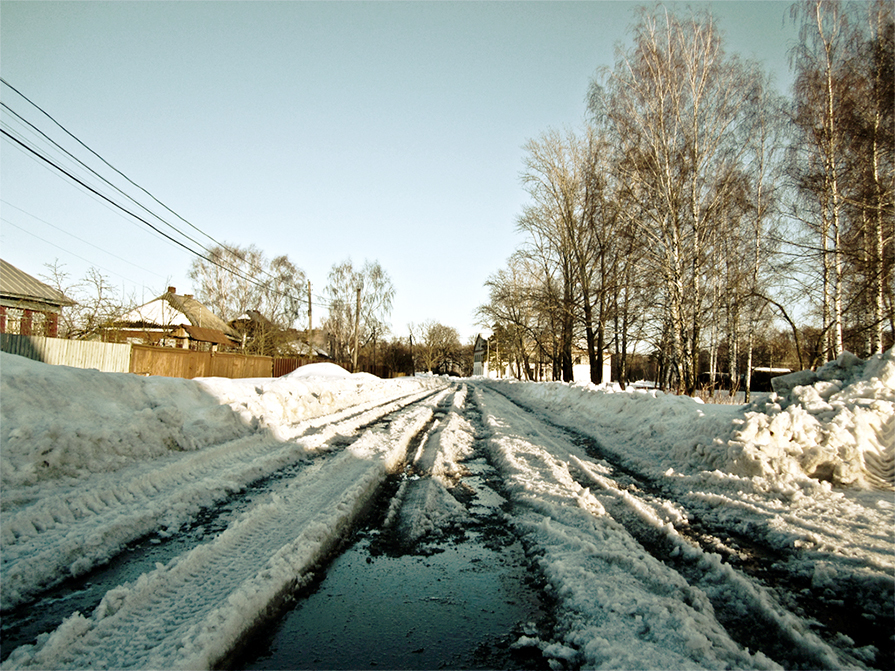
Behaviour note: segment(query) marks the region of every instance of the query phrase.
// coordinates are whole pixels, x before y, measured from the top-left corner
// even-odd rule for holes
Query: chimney
[[[184,294],[184,297],[187,298],[191,299],[195,297],[194,296],[193,294]]]
[[[172,294],[176,294],[176,288],[172,286],[170,286],[167,288],[167,292]]]

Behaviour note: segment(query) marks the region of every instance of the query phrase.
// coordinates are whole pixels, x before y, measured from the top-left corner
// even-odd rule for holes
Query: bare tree
[[[795,19],[803,15],[799,47],[796,52],[795,117],[796,126],[804,131],[802,141],[798,146],[801,151],[799,186],[803,193],[812,194],[817,218],[808,222],[816,227],[820,243],[820,258],[822,265],[822,320],[827,337],[827,348],[831,358],[839,357],[843,348],[842,295],[842,242],[844,201],[841,182],[844,170],[843,136],[840,121],[842,89],[839,84],[849,21],[840,3],[827,0],[807,0],[793,5],[792,12]]]
[[[614,68],[602,74],[606,84],[592,87],[590,110],[605,125],[619,151],[618,178],[636,189],[641,201],[638,233],[656,271],[661,274],[665,319],[670,327],[672,359],[680,388],[690,390],[695,387],[705,304],[705,281],[712,231],[721,209],[729,199],[730,175],[744,159],[743,121],[756,101],[757,68],[724,54],[718,30],[709,15],[693,15],[686,20],[659,9],[643,12],[634,32],[635,46],[621,55]]]
[[[531,252],[540,255],[546,276],[554,273],[561,286],[561,295],[558,305],[558,314],[562,379],[572,382],[572,351],[578,299],[582,300],[589,352],[594,350],[593,321],[591,298],[591,274],[593,270],[593,247],[590,242],[585,220],[585,162],[582,141],[570,132],[564,136],[552,129],[537,140],[530,140],[525,147],[527,153],[522,180],[533,201],[524,211],[518,222],[518,228],[529,235]]]
[[[429,320],[419,325],[416,329],[418,335],[416,351],[424,369],[433,373],[444,364],[460,366],[461,362],[461,345],[459,335],[456,329],[442,324],[434,320]]]
[[[846,264],[853,272],[845,272],[844,288],[852,314],[844,315],[853,333],[851,348],[866,354],[883,351],[886,344],[885,327],[895,328],[892,306],[892,266],[895,261],[895,119],[895,27],[891,3],[878,0],[867,4],[866,13],[856,18],[851,38],[849,78],[843,100],[843,122],[846,138],[846,167],[848,179],[845,187],[846,209],[849,219],[849,229],[846,244]]]
[[[306,278],[304,272],[284,255],[268,260],[262,251],[253,245],[243,248],[229,244],[223,247],[213,247],[209,254],[213,262],[200,258],[195,259],[191,265],[189,272],[197,299],[203,302],[216,314],[226,321],[231,321],[252,310],[259,313],[280,329],[292,328],[302,308]]]
[[[390,279],[379,263],[366,261],[363,267],[355,269],[350,259],[332,266],[325,292],[329,304],[327,317],[323,325],[330,335],[332,354],[336,360],[356,368],[359,351],[367,346],[375,347],[376,342],[389,331],[387,320],[390,313],[395,293]]]
[[[549,299],[550,292],[545,286],[543,278],[534,269],[536,265],[531,258],[522,253],[517,253],[510,258],[506,267],[491,275],[486,282],[489,292],[489,302],[479,307],[477,311],[479,323],[498,332],[503,344],[503,355],[510,361],[515,360],[517,369],[525,380],[533,376],[531,357],[536,355],[539,361],[549,360],[555,370],[559,365],[558,349],[556,345],[556,332],[551,326],[555,324],[555,302]],[[540,375],[543,366],[538,365],[537,370]],[[559,379],[560,375],[554,375],[554,379]]]
[[[261,296],[264,273],[267,265],[263,252],[253,245],[242,247],[225,243],[224,246],[214,246],[208,253],[208,258],[195,258],[190,267],[188,274],[193,283],[193,289],[197,299],[204,303],[217,315],[228,322],[239,317],[249,310],[257,310],[263,314],[261,307]]]
[[[101,336],[103,329],[136,305],[133,296],[126,298],[121,296],[114,285],[96,268],[90,267],[81,280],[74,282],[57,259],[53,264],[44,264],[48,272],[40,277],[68,298],[74,301],[74,305],[63,308],[59,326],[59,337],[71,339],[89,339]]]
[[[893,114],[893,20],[890,2],[846,3],[835,0],[807,0],[794,4],[791,15],[800,25],[801,41],[793,56],[796,76],[793,118],[797,134],[791,146],[791,172],[800,196],[799,219],[812,237],[802,246],[819,260],[818,301],[823,359],[835,358],[847,347],[868,353],[883,350],[885,325],[894,326],[891,306],[892,282],[895,176],[895,118]]]

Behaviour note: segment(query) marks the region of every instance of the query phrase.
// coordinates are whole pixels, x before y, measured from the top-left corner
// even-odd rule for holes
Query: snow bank
[[[766,400],[752,404],[729,442],[730,451],[745,475],[772,475],[796,472],[842,485],[864,488],[893,488],[895,484],[895,348],[864,362],[848,352],[816,371],[803,371],[774,379],[775,393]]]
[[[0,353],[0,484],[5,494],[11,489],[81,478],[101,472],[114,472],[131,463],[155,459],[176,452],[200,450],[208,446],[264,430],[281,440],[293,437],[292,428],[300,422],[369,401],[384,400],[427,386],[425,379],[383,380],[370,375],[353,375],[333,364],[313,364],[280,378],[248,379],[202,378],[193,380],[108,373],[46,364],[6,353]]]
[[[169,536],[201,509],[211,505],[260,478],[324,449],[336,431],[353,431],[444,384],[437,380],[409,378],[390,380],[339,373],[335,366],[311,366],[312,375],[301,374],[274,379],[184,379],[115,374],[45,364],[6,353],[0,355],[0,474],[2,568],[1,607],[10,608],[71,575],[79,575],[118,553],[129,542],[151,532]]]
[[[52,366],[3,352],[0,356],[0,434],[0,485],[4,490],[54,479],[83,477],[92,473],[114,471],[133,461],[153,459],[174,451],[193,451],[214,443],[248,434],[254,430],[251,418],[225,405],[190,380],[107,373],[61,366]]]
[[[547,410],[559,421],[595,436],[604,446],[645,473],[719,471],[736,477],[765,479],[772,486],[784,487],[796,480],[810,478],[859,489],[895,489],[895,348],[864,362],[848,353],[817,371],[805,371],[777,378],[777,392],[746,406],[710,406],[696,399],[650,391],[572,386],[559,383],[531,384],[505,381],[489,383],[528,405]]]

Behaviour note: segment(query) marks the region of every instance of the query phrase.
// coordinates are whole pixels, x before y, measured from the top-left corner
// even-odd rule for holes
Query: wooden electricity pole
[[[354,344],[353,353],[352,372],[357,372],[358,345],[359,341],[359,323],[361,299],[361,287],[360,284],[357,288],[357,293],[354,332]]]
[[[311,282],[310,280],[307,281],[308,313],[308,353],[309,361],[313,356],[313,339],[312,316],[312,305]]]

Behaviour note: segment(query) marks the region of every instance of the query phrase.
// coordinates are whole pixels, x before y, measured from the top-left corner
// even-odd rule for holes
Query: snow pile
[[[555,420],[594,436],[607,448],[642,472],[658,476],[671,470],[685,473],[716,471],[743,478],[760,478],[784,488],[796,480],[821,479],[856,488],[895,488],[895,348],[864,362],[848,353],[817,371],[806,371],[778,378],[778,393],[746,406],[707,405],[696,399],[650,391],[573,386],[560,383],[530,384],[505,381],[488,383],[535,409],[548,411]]]
[[[315,364],[297,369],[293,374],[273,379],[242,379],[208,378],[192,380],[103,373],[97,371],[49,365],[5,353],[0,354],[0,446],[0,483],[5,495],[10,489],[116,471],[131,463],[160,458],[173,452],[192,451],[265,430],[281,441],[295,437],[293,428],[300,422],[369,401],[383,401],[432,385],[423,379],[383,380],[367,374],[353,375],[333,364]]]
[[[734,461],[740,466],[742,474],[769,476],[797,473],[843,485],[866,488],[893,488],[895,484],[895,348],[864,362],[848,352],[816,371],[803,371],[774,379],[775,393],[767,400],[751,405],[740,427],[729,442]]]
[[[299,367],[284,377],[291,379],[303,377],[319,377],[340,378],[351,377],[351,373],[336,364],[330,363],[319,363]]]
[[[83,477],[92,473],[114,471],[133,461],[154,459],[173,451],[192,451],[223,440],[248,434],[253,430],[250,419],[205,393],[201,386],[188,380],[117,374],[49,365],[2,352],[0,359],[0,440],[1,447],[0,484],[3,490],[61,478]]]

